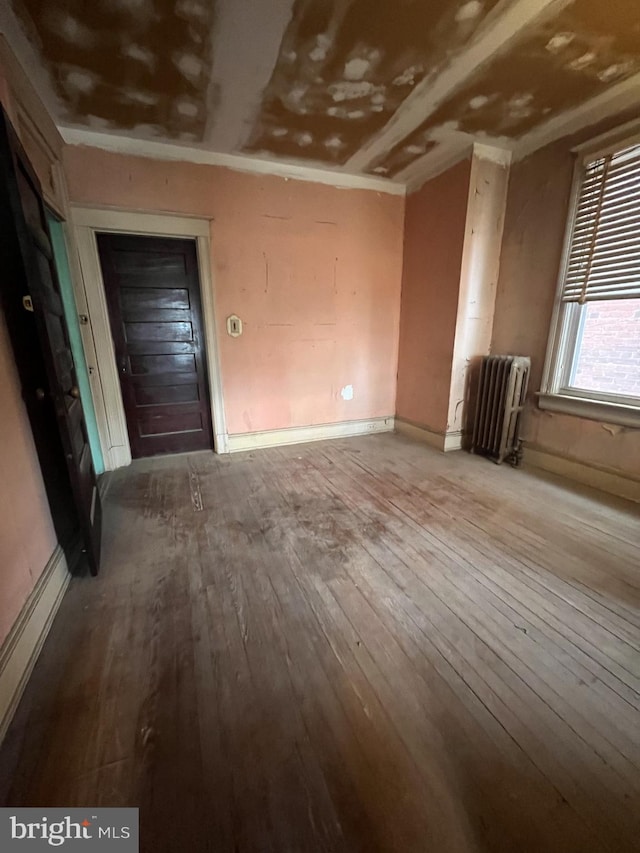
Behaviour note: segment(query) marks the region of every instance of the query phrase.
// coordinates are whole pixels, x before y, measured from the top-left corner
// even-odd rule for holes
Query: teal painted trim
[[[91,453],[96,475],[104,472],[104,465],[88,373],[80,329],[68,260],[63,224],[48,213],[47,217],[56,267],[60,284],[63,305],[69,333],[72,354],[74,361],[80,396],[84,413]]]

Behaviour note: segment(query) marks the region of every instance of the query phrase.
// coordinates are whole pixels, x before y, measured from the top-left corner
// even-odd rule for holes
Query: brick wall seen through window
[[[585,315],[577,347],[571,386],[580,389],[640,397],[640,299],[617,300],[588,302],[584,307]]]

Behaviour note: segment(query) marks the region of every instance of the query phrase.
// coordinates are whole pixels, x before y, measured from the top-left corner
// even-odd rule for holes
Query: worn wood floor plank
[[[515,706],[526,709],[526,714],[520,713],[519,722],[537,714],[540,718],[539,725],[547,727],[551,710],[534,691],[529,690],[529,686],[525,682],[524,700],[520,696],[522,689],[518,690],[518,686],[515,682],[515,689],[512,685],[509,689],[513,690],[509,704]],[[497,683],[498,690],[513,682],[508,669],[507,670],[501,657],[496,657],[490,641],[485,647],[490,656],[483,658],[486,670],[491,673],[501,667],[505,673]],[[549,750],[548,740],[552,747],[556,734],[554,728],[548,728],[546,738],[536,745],[536,752],[547,750],[547,760],[555,768],[555,755],[556,749]],[[580,802],[584,817],[588,819],[597,800],[589,797],[585,803],[580,800],[582,784],[576,779],[569,779],[575,788],[574,795]],[[589,762],[596,765],[596,772],[602,775],[601,765],[597,754],[588,752],[583,758],[583,772],[589,771]],[[557,747],[567,752],[573,749],[571,741],[563,742],[558,740]],[[467,613],[474,610],[475,600],[470,600],[463,608]],[[566,756],[572,764],[581,756],[578,753]],[[448,589],[443,597],[451,604],[452,590]],[[311,492],[313,487],[309,483],[304,488],[305,493]],[[614,775],[610,773],[611,778],[609,784],[615,785],[617,781]],[[474,616],[468,616],[468,622],[477,623]],[[475,634],[479,639],[482,632],[475,628]],[[604,773],[605,777],[610,769],[606,767]],[[471,653],[477,653],[475,647]],[[581,793],[588,794],[588,790]],[[504,647],[501,654],[504,656]]]
[[[535,556],[528,555],[526,559],[514,559],[508,546],[496,548],[491,536],[501,537],[502,521],[500,516],[494,531],[484,532],[480,542],[477,534],[465,533],[464,516],[455,517],[455,523],[458,534],[454,543],[448,536],[453,520],[443,521],[434,516],[433,498],[423,492],[417,500],[419,508],[416,518],[414,505],[407,504],[401,491],[393,486],[388,486],[392,490],[385,510],[401,517],[402,527],[409,523],[422,541],[446,557],[461,560],[463,567],[473,567],[486,574],[494,567],[511,570],[510,589],[515,591],[519,579],[532,574],[528,569],[533,569],[533,576],[551,574],[551,569],[547,569],[548,557],[544,549],[536,549]],[[563,584],[570,599],[567,606],[556,608],[552,599],[542,597],[536,603],[538,611],[548,615],[559,614],[558,624],[577,634],[577,646],[587,648],[596,659],[604,658],[605,666],[619,673],[624,685],[630,677],[632,690],[629,695],[637,697],[640,684],[629,671],[629,667],[634,667],[637,656],[634,651],[635,642],[611,643],[610,633],[616,636],[609,615],[606,631],[601,626],[602,619],[586,619],[583,612],[585,596],[581,588]],[[558,565],[564,568],[571,552],[564,552],[557,556]],[[606,649],[610,646],[615,657],[622,657],[621,664],[606,655]],[[601,640],[601,644],[594,643],[594,633]],[[360,475],[360,481],[366,486],[368,480]],[[373,477],[373,495],[377,494]],[[505,507],[504,512],[513,510]],[[632,637],[639,635],[636,630]],[[634,631],[633,625],[628,629]]]
[[[144,460],[111,475],[105,506],[104,564],[99,578],[74,578],[0,753],[0,802],[12,805],[139,805],[144,853],[379,851],[560,851],[636,851],[640,827],[640,586],[637,507],[459,453],[445,456],[395,436],[373,436],[222,457],[201,453]]]
[[[461,570],[454,564],[449,566],[447,577],[457,591],[464,592],[467,585],[474,593],[474,602],[483,603],[483,595],[487,590],[488,602],[483,604],[489,616],[489,624],[494,631],[501,626],[496,617],[498,612],[506,617],[509,628],[516,627],[516,633],[511,629],[509,635],[501,638],[507,651],[515,646],[521,651],[520,657],[512,656],[517,667],[520,658],[527,663],[527,650],[532,651],[537,655],[541,650],[532,648],[531,642],[546,643],[542,653],[550,652],[553,660],[559,663],[560,667],[553,666],[551,672],[560,679],[563,694],[574,685],[580,688],[587,688],[600,694],[603,704],[603,713],[597,721],[596,738],[601,730],[615,724],[608,712],[607,704],[611,702],[609,690],[601,689],[599,680],[589,678],[589,685],[576,672],[579,667],[575,658],[563,657],[563,648],[549,639],[551,634],[546,623],[542,623],[547,630],[544,637],[537,637],[531,623],[536,620],[536,612],[530,609],[531,601],[527,602],[525,595],[517,599],[512,596],[510,587],[517,588],[519,581],[517,576],[509,577],[509,583],[495,583],[490,579],[492,572],[486,574],[478,572],[473,562],[467,562]],[[637,717],[633,705],[628,708],[616,701],[615,708],[618,712],[622,711],[625,727],[624,731],[616,730],[616,736],[624,738],[632,731]],[[344,498],[350,486],[335,476],[331,481],[327,480],[329,487],[336,487]],[[358,503],[358,493],[354,493],[353,511],[362,514],[362,510]],[[386,519],[382,510],[373,517],[377,524],[383,524]],[[625,753],[637,748],[637,743],[627,739]],[[531,667],[525,681],[537,680],[537,673]],[[581,705],[583,690],[579,690],[575,695],[577,708]],[[563,696],[558,693],[558,699],[562,702]],[[481,587],[473,587],[476,580]],[[469,605],[463,603],[463,611]],[[501,577],[499,568],[496,576]],[[367,547],[369,543],[365,541],[363,546]],[[544,606],[542,599],[539,604]]]

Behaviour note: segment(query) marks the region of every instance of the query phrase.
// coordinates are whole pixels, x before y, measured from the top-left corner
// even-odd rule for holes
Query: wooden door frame
[[[70,205],[70,220],[77,249],[77,262],[72,262],[74,285],[84,292],[76,294],[78,305],[86,305],[88,322],[80,326],[89,362],[95,353],[95,364],[91,364],[92,392],[106,471],[129,465],[132,458],[109,318],[95,232],[122,233],[145,236],[191,238],[196,244],[212,415],[214,449],[216,453],[228,453],[228,437],[225,416],[218,342],[218,329],[214,283],[211,266],[210,220],[197,218]]]

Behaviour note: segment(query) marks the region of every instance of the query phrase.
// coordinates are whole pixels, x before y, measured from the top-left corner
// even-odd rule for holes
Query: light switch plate
[[[226,323],[227,329],[228,334],[232,337],[239,337],[242,333],[242,320],[236,315],[230,315],[227,319]]]

